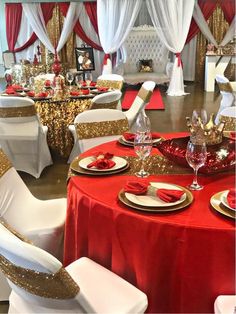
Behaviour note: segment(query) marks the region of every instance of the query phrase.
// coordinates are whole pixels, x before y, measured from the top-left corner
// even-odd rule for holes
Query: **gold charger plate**
[[[111,175],[116,174],[124,171],[128,169],[129,168],[129,164],[127,161],[127,164],[122,168],[118,168],[120,169],[106,171],[98,172],[93,171],[84,169],[80,167],[78,163],[79,161],[78,157],[77,159],[76,157],[72,162],[70,166],[70,167],[73,171],[81,174],[94,176]]]
[[[141,211],[156,212],[162,212],[162,213],[166,212],[170,212],[182,209],[190,205],[194,199],[192,193],[187,189],[181,186],[177,185],[174,186],[178,187],[183,190],[186,194],[186,199],[182,203],[175,205],[167,207],[150,207],[138,205],[131,202],[126,198],[125,193],[123,189],[119,192],[118,197],[121,202],[126,205],[130,207]]]
[[[211,197],[210,202],[211,206],[218,212],[225,216],[235,219],[236,217],[236,212],[232,210],[231,210],[225,206],[221,203],[221,195],[227,190],[223,191],[222,191],[215,194]]]
[[[128,141],[124,140],[121,136],[118,140],[119,143],[126,146],[133,147],[134,147],[134,143],[132,141]],[[161,141],[165,140],[165,139],[161,137],[157,139],[154,139],[152,145],[152,146],[156,146],[157,143],[158,145]]]

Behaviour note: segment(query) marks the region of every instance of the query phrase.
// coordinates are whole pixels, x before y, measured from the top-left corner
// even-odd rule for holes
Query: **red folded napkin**
[[[81,86],[85,87],[86,85],[87,87],[87,84],[84,80],[81,84]]]
[[[31,91],[27,92],[27,95],[30,97],[34,97],[35,96],[35,92],[34,91]]]
[[[114,154],[107,152],[97,151],[99,152],[95,152],[94,155],[94,157],[97,159],[112,159],[114,156]]]
[[[48,93],[44,92],[40,92],[42,93],[38,93],[36,96],[36,97],[40,97],[45,98],[48,96]]]
[[[130,141],[134,141],[135,135],[135,133],[132,133],[127,132],[123,133],[123,138],[124,136],[125,140]],[[152,135],[152,139],[156,139],[160,138],[160,134],[155,132],[152,132],[151,135]]]
[[[235,131],[231,131],[233,132],[230,132],[230,139],[232,140],[236,140],[236,132]]]
[[[92,82],[91,81],[90,86],[96,86],[96,82]]]
[[[98,91],[108,91],[109,87],[98,87],[98,89],[97,87]]]
[[[236,190],[235,188],[231,188],[228,193],[227,196],[227,201],[230,207],[234,208],[235,210],[236,208],[236,201],[235,203]]]
[[[87,165],[87,168],[91,168],[94,167],[98,169],[109,169],[115,166],[116,163],[112,160],[110,159],[100,158],[96,160]]]
[[[153,194],[165,202],[169,203],[170,202],[175,202],[179,200],[185,192],[180,190],[164,189],[155,189],[157,188],[151,186],[148,181],[144,180],[140,181],[134,180],[132,181],[127,181],[126,186],[125,184],[124,190],[125,192],[130,193],[137,195],[144,195],[148,193]]]
[[[16,94],[16,91],[11,87],[13,86],[8,86],[5,91],[5,93],[10,94]]]
[[[80,92],[78,91],[71,91],[70,94],[72,96],[79,96],[80,94]]]
[[[51,81],[50,80],[46,80],[44,84],[46,87],[51,87]]]
[[[14,84],[10,86],[15,90],[23,90],[23,87],[20,85],[19,85]]]
[[[84,95],[88,95],[89,94],[89,90],[87,89],[83,90],[82,91],[83,96]]]

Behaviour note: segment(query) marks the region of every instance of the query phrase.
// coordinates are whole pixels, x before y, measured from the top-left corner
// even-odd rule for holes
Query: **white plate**
[[[163,201],[157,197],[148,195],[136,195],[129,193],[125,193],[126,198],[131,202],[142,206],[155,207],[166,207],[176,205],[182,203],[186,198],[186,193],[184,193],[180,199],[179,201],[168,203]],[[177,190],[183,190],[175,185],[165,183],[151,182],[150,183],[151,185],[157,188],[161,188]]]
[[[222,194],[220,199],[222,204],[228,208],[232,210],[236,211],[236,209],[229,206],[227,199],[227,195],[229,191],[228,189],[226,192],[225,190]]]
[[[127,143],[132,144],[134,144],[134,141],[130,141],[126,140],[122,135],[122,140]],[[161,140],[161,136],[160,138],[152,139],[152,143],[156,143],[160,141]]]
[[[87,168],[87,165],[96,160],[95,157],[91,156],[89,157],[87,157],[79,161],[79,166],[84,169],[91,171],[103,172],[104,171],[112,171],[120,169],[126,166],[127,165],[127,161],[124,159],[123,158],[114,156],[112,159],[116,164],[115,165],[115,166],[109,169],[103,169],[91,168]]]

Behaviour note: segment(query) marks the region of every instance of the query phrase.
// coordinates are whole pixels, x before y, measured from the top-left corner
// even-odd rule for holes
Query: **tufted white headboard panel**
[[[134,27],[130,33],[122,48],[125,56],[125,62],[123,66],[124,70],[124,74],[127,73],[137,73],[137,62],[141,59],[153,59],[153,72],[165,72],[166,65],[168,61],[168,50],[158,37],[157,33],[153,26],[142,25],[144,26]]]

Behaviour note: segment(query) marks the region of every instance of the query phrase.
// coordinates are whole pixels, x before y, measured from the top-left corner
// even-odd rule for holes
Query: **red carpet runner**
[[[159,89],[155,89],[152,96],[150,101],[148,105],[147,105],[145,109],[148,110],[161,110],[165,109],[164,103],[163,103],[161,95]],[[129,109],[133,102],[138,92],[138,90],[127,90],[122,101],[122,109],[126,110]]]

